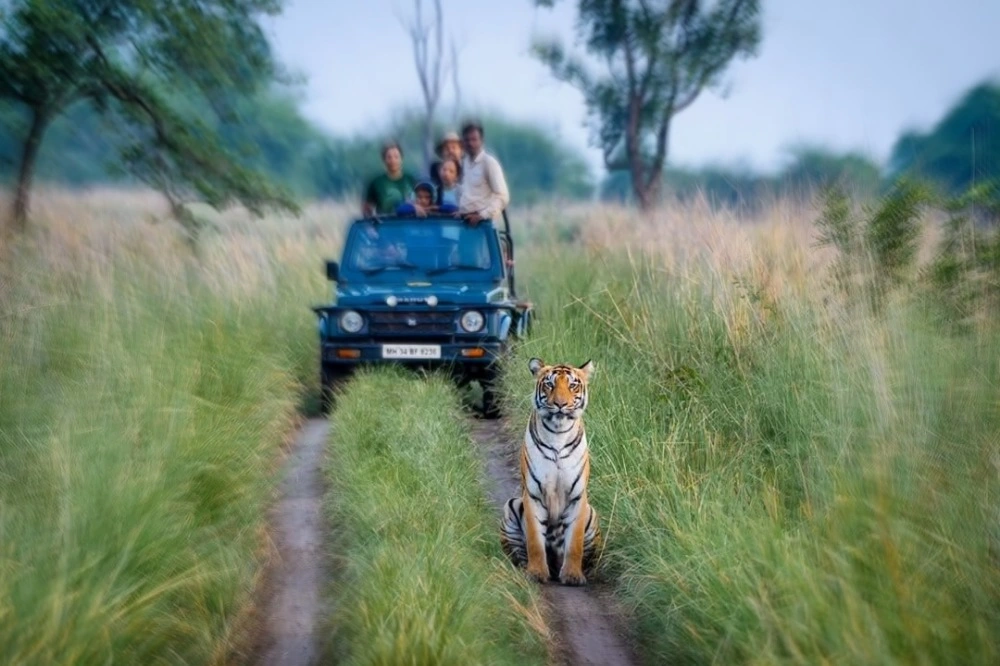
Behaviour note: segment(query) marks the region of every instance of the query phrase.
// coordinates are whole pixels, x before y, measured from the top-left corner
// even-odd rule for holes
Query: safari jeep
[[[503,230],[497,229],[491,220],[473,226],[453,217],[393,217],[354,220],[349,227],[340,262],[327,261],[327,278],[335,283],[334,304],[312,308],[318,316],[323,409],[329,411],[335,387],[360,365],[394,364],[414,367],[447,368],[462,386],[476,380],[482,387],[484,416],[495,419],[499,414],[494,389],[499,360],[514,339],[528,333],[533,313],[530,304],[516,301],[513,268],[513,244],[506,218]]]

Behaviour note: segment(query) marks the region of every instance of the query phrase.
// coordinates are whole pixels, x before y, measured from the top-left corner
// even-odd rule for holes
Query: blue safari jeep
[[[439,367],[449,369],[461,386],[477,380],[483,389],[483,414],[490,419],[499,415],[494,389],[498,363],[513,340],[528,333],[533,315],[531,305],[516,299],[513,269],[513,243],[505,215],[503,229],[498,229],[491,220],[473,226],[453,217],[392,217],[353,220],[347,233],[340,262],[327,261],[327,278],[336,283],[334,304],[312,308],[318,316],[323,409],[329,411],[337,385],[360,365],[389,363],[415,367]]]

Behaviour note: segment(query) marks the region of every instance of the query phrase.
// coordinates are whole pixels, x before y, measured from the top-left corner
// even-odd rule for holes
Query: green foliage
[[[843,187],[859,197],[871,196],[877,192],[881,181],[880,167],[867,156],[854,152],[838,154],[819,146],[801,145],[790,149],[790,163],[778,174],[778,181],[784,189],[794,192],[805,193],[836,185]]]
[[[394,369],[363,374],[351,380],[332,417],[337,447],[329,471],[331,485],[328,508],[337,536],[330,549],[337,562],[335,605],[327,662],[351,664],[542,664],[545,660],[545,642],[531,622],[539,617],[539,590],[508,564],[500,550],[495,509],[487,504],[481,485],[482,462],[470,434],[455,391],[446,378],[417,376]]]
[[[979,318],[1000,315],[1000,181],[984,182],[946,205],[950,215],[944,226],[944,231],[937,253],[926,274],[936,296],[935,303],[942,315],[943,320],[962,330],[974,325]]]
[[[996,511],[995,434],[1000,427],[995,388],[1000,378],[1000,340],[995,329],[959,339],[929,325],[919,310],[893,304],[881,320],[825,308],[822,296],[808,289],[780,300],[753,298],[769,289],[754,271],[738,275],[693,261],[670,267],[651,257],[608,250],[569,254],[552,245],[528,247],[521,256],[522,284],[540,309],[536,335],[518,350],[505,373],[507,402],[513,414],[527,413],[532,399],[526,359],[535,355],[554,362],[593,358],[600,370],[592,384],[586,425],[592,452],[591,500],[605,518],[606,546],[601,563],[641,640],[646,663],[718,664],[819,664],[995,663],[1000,656],[1000,570],[996,566]],[[734,277],[748,289],[732,287]]]
[[[907,132],[898,139],[892,151],[889,168],[894,176],[905,174],[920,176],[934,181],[946,189],[950,194],[957,195],[980,182],[1000,178],[1000,82],[985,82],[969,90],[928,133],[913,131]]]
[[[581,0],[578,4],[578,36],[599,66],[568,54],[558,41],[542,41],[535,44],[535,54],[561,80],[570,83],[582,91],[588,108],[595,142],[601,149],[608,170],[628,170],[636,198],[644,209],[652,205],[658,191],[667,154],[670,125],[673,117],[691,105],[705,88],[717,84],[732,59],[753,56],[760,41],[759,4],[758,0],[721,0],[708,7],[695,0],[657,4],[624,0]],[[539,6],[552,6],[551,0],[535,1]]]
[[[866,302],[877,311],[881,310],[893,290],[907,283],[913,272],[920,239],[922,216],[935,199],[928,186],[904,178],[896,184],[890,192],[874,203],[865,203],[859,213],[855,214],[852,201],[840,187],[829,188],[823,195],[823,211],[817,223],[819,232],[818,245],[833,247],[838,251],[833,268],[834,279],[850,302],[859,299]]]
[[[165,193],[175,207],[195,197],[219,209],[237,201],[256,213],[270,206],[294,209],[294,202],[257,172],[242,166],[240,153],[231,153],[218,142],[210,124],[203,121],[205,108],[232,123],[237,116],[230,102],[252,94],[275,77],[278,70],[258,19],[279,12],[282,3],[277,0],[215,0],[181,4],[168,0],[137,2],[82,0],[19,0],[12,2],[0,28],[0,99],[28,117],[27,129],[17,135],[21,143],[15,217],[22,225],[26,215],[28,191],[42,140],[54,120],[82,102],[89,103],[89,111],[109,118],[108,127],[116,130],[115,146],[120,150],[122,168]],[[202,105],[184,103],[188,97],[200,98]]]
[[[874,275],[880,292],[902,284],[912,271],[918,248],[921,216],[928,204],[932,202],[932,195],[927,187],[910,180],[902,180],[886,195],[881,203],[874,206],[866,206],[867,218],[865,232],[865,243],[872,256],[874,264]]]
[[[832,268],[833,279],[849,305],[866,302],[879,312],[883,311],[890,293],[903,287],[918,301],[928,304],[940,323],[952,330],[965,331],[978,325],[989,325],[1000,312],[1000,181],[985,182],[956,197],[936,194],[928,185],[902,178],[880,201],[865,205],[856,213],[851,198],[840,188],[830,188],[823,193],[822,213],[817,222],[817,245],[833,248],[836,252]],[[928,218],[943,217],[941,238],[933,259],[928,265],[915,270],[922,231]]]
[[[818,247],[833,247],[837,252],[831,268],[833,279],[838,288],[850,299],[856,295],[856,280],[861,270],[864,250],[858,223],[853,210],[853,202],[843,189],[838,187],[830,187],[822,192],[822,208],[821,217],[815,222],[818,231],[817,242]]]

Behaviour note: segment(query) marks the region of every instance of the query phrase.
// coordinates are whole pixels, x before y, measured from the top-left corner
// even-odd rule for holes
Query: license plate
[[[441,349],[439,345],[403,344],[387,344],[382,346],[382,359],[441,359]]]

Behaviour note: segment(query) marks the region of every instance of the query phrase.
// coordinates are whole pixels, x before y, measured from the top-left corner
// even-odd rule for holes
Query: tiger
[[[546,365],[541,359],[531,358],[528,367],[535,379],[534,403],[520,451],[520,478],[521,496],[512,498],[505,503],[501,527],[501,543],[504,553],[516,566],[525,567],[528,575],[541,582],[558,579],[563,585],[586,585],[584,570],[590,568],[600,536],[597,513],[588,502],[587,490],[590,471],[590,456],[582,417],[589,401],[588,382],[596,368],[591,360],[578,367],[564,364]]]

